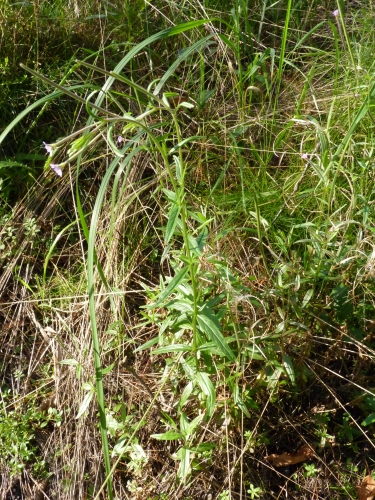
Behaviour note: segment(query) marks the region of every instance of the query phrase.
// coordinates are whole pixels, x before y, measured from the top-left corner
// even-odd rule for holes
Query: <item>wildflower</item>
[[[117,143],[120,144],[124,142],[124,138],[120,135],[117,137]]]
[[[359,94],[357,93],[355,93],[355,98],[358,99],[359,98]]]
[[[309,154],[306,153],[302,154],[301,158],[302,156],[302,159],[307,160],[308,159],[308,155]]]
[[[334,17],[338,17],[339,13],[339,10],[337,9],[332,12],[332,13]]]
[[[48,144],[43,141],[44,146],[47,152],[51,157],[53,153],[53,148],[52,146]]]
[[[58,176],[62,177],[62,171],[61,167],[57,164],[50,164],[50,166]]]

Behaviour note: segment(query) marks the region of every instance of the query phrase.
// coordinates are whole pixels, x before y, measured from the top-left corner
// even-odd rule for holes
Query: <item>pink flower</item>
[[[355,98],[358,99],[359,98],[359,94],[357,93],[355,93]]]
[[[306,153],[302,154],[301,158],[302,156],[302,159],[307,160],[308,159],[308,155],[309,154]]]
[[[50,164],[50,166],[58,176],[62,177],[62,170],[60,166],[56,164]]]
[[[117,137],[117,143],[120,144],[124,142],[124,138],[120,135]]]
[[[47,152],[50,156],[52,156],[53,150],[52,146],[48,144],[47,144],[43,141],[44,146]]]
[[[339,10],[337,9],[332,12],[332,13],[334,17],[337,17],[339,14]]]

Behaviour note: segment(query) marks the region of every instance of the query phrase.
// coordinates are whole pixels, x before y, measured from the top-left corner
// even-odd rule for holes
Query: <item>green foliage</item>
[[[260,487],[256,487],[252,484],[248,484],[249,488],[247,491],[251,499],[255,499],[260,497],[262,493],[263,493],[261,488]]]
[[[307,477],[316,477],[319,471],[314,464],[304,464],[304,473],[306,476]]]
[[[361,424],[363,426],[367,426],[372,424],[375,423],[375,396],[371,394],[366,394],[363,400],[363,405],[366,410],[371,412],[365,419]]]
[[[3,468],[8,468],[11,476],[19,476],[25,468],[31,469],[36,478],[44,478],[48,477],[48,467],[45,461],[41,457],[40,451],[36,443],[35,434],[41,431],[50,424],[60,425],[62,417],[61,413],[52,408],[48,409],[48,413],[40,411],[31,399],[23,410],[5,408],[1,411],[0,420],[0,463]],[[5,391],[2,391],[3,404],[6,404],[10,399],[10,391]]]
[[[218,499],[219,500],[229,500],[230,498],[230,494],[228,490],[225,490],[219,494]]]
[[[75,426],[90,426],[93,413],[98,417],[106,475],[99,487],[90,480],[89,494],[97,499],[105,487],[111,500],[120,462],[126,469],[128,490],[135,497],[164,498],[143,490],[142,477],[152,469],[148,438],[155,439],[177,465],[174,477],[184,494],[192,476],[212,467],[216,454],[236,476],[241,460],[241,479],[233,478],[234,489],[246,487],[249,498],[260,498],[266,488],[246,468],[247,452],[261,462],[265,447],[301,440],[315,442],[322,457],[336,443],[345,454],[357,453],[367,426],[372,429],[375,407],[366,366],[373,364],[374,265],[373,238],[373,180],[374,84],[370,14],[358,26],[357,12],[346,13],[341,1],[334,16],[316,2],[220,2],[186,3],[128,1],[109,4],[76,2],[73,10],[64,3],[43,1],[35,6],[29,3],[3,5],[4,31],[1,41],[12,40],[31,50],[19,62],[10,44],[0,60],[2,83],[0,141],[5,151],[0,163],[1,266],[16,262],[12,270],[22,304],[27,292],[46,323],[57,317],[66,340],[64,347],[78,350],[59,363],[82,385],[72,416]],[[39,459],[34,430],[58,421],[59,413],[41,414],[28,402],[24,414],[17,413],[10,402],[0,426],[8,451],[5,457],[13,475],[34,464],[37,473],[48,468]],[[118,386],[124,358],[135,366],[146,358],[157,374],[151,389],[133,367],[128,370],[151,396],[150,403],[126,406],[128,396]],[[72,295],[84,295],[87,283],[89,309],[79,309],[91,324],[78,327],[76,317],[67,318]],[[47,236],[38,214],[45,205],[59,221]],[[316,464],[304,464],[294,481],[319,477]],[[33,276],[19,267],[26,249],[37,262]],[[62,248],[69,248],[69,266],[54,259]],[[351,491],[349,479],[340,477],[338,495]],[[24,384],[22,369],[11,372],[16,384]],[[155,409],[158,415],[151,431],[146,422]],[[25,210],[12,210],[25,194]],[[223,489],[218,498],[232,498],[231,489]],[[36,209],[32,192],[38,192],[40,204]],[[65,484],[74,491],[74,474]],[[70,35],[81,32],[82,40],[75,42]],[[92,331],[92,351],[85,333]],[[30,105],[30,90],[38,86]],[[51,299],[60,298],[61,311]],[[90,412],[96,399],[99,412]],[[93,367],[86,365],[92,352]],[[317,395],[309,388],[318,383]],[[14,111],[7,110],[10,97]]]
[[[158,440],[169,441],[180,440],[183,444],[174,455],[173,458],[180,462],[177,474],[177,478],[184,483],[193,470],[200,470],[200,462],[209,462],[215,445],[211,443],[206,442],[194,444],[196,440],[197,428],[204,418],[203,414],[199,415],[190,422],[184,412],[180,412],[180,422],[179,426],[169,417],[166,423],[173,428],[162,434],[155,434],[150,436]]]

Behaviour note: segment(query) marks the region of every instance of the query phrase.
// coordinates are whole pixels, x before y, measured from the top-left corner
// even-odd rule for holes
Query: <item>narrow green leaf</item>
[[[183,101],[177,106],[177,110],[180,107],[184,107],[188,109],[193,109],[194,107],[194,105],[192,103],[184,101]]]
[[[169,67],[165,72],[153,91],[153,93],[155,96],[159,94],[167,81],[171,77],[176,74],[176,69],[182,62],[190,57],[195,53],[200,53],[206,47],[211,43],[209,40],[213,38],[213,34],[212,33],[207,36],[201,39],[196,42],[191,46],[186,48],[182,51],[179,52],[179,56]]]
[[[374,83],[369,92],[369,97],[363,103],[353,120],[346,134],[341,142],[338,147],[334,155],[332,160],[337,160],[342,152],[344,151],[347,144],[351,138],[355,130],[368,111],[369,110],[371,97],[375,90],[375,85]]]
[[[184,344],[171,344],[173,345],[164,346],[156,349],[152,351],[152,354],[161,354],[173,352],[190,352],[191,350],[191,346]]]
[[[191,451],[200,453],[203,452],[210,451],[216,447],[216,444],[207,442],[206,443],[202,443],[197,446],[191,447],[190,448]]]
[[[181,187],[181,182],[183,177],[182,173],[183,174],[180,160],[178,156],[174,155],[173,156],[175,164],[176,177]]]
[[[173,204],[170,209],[168,215],[168,220],[166,228],[165,239],[165,243],[168,244],[174,234],[175,229],[177,225],[180,213],[180,208],[177,204]]]
[[[130,448],[128,445],[128,436],[126,435],[121,437],[115,445],[113,449],[111,454],[112,458],[117,456],[121,456]]]
[[[190,423],[185,413],[183,412],[181,412],[180,417],[180,429],[185,439],[186,428],[187,429]]]
[[[179,450],[178,455],[181,461],[180,464],[177,474],[177,477],[183,482],[185,481],[191,470],[190,463],[190,451],[188,448],[184,447]]]
[[[82,389],[86,391],[95,391],[95,388],[93,384],[89,382],[84,382],[82,385]]]
[[[243,412],[246,416],[250,418],[250,414],[240,394],[240,390],[237,382],[232,379],[234,378],[230,377],[227,379],[228,385],[232,393],[233,397],[234,404],[238,406]]]
[[[116,433],[120,430],[124,428],[124,424],[122,422],[118,422],[113,416],[111,413],[106,413],[106,418],[107,430],[112,437],[115,437]]]
[[[289,355],[283,355],[282,357],[282,361],[286,371],[293,385],[297,384],[296,383],[295,373],[293,364],[291,359]]]
[[[238,394],[236,401],[237,406],[238,406],[243,413],[249,418],[250,418],[250,414],[241,396],[239,395]]]
[[[270,225],[269,224],[267,220],[259,215],[259,217],[257,213],[253,211],[249,211],[249,214],[253,216],[255,220],[256,219],[260,218],[259,219],[259,220],[263,226],[264,231],[265,230],[268,230]]]
[[[177,196],[175,192],[171,190],[164,188],[162,190],[165,195],[170,202],[175,203],[177,202]]]
[[[314,289],[311,289],[307,291],[303,299],[302,304],[302,308],[305,308],[310,301],[314,291]]]
[[[79,364],[79,362],[77,360],[73,359],[65,359],[60,361],[59,364],[65,365],[78,366]]]
[[[167,302],[164,307],[170,310],[180,311],[182,313],[186,313],[188,314],[193,312],[194,308],[194,306],[192,300],[186,299],[188,300],[180,299],[174,299],[174,300]],[[180,292],[182,287],[179,287]]]
[[[192,140],[197,140],[197,141],[203,138],[203,136],[193,136],[186,138],[180,142],[169,151],[169,154],[173,154],[180,148],[189,142],[194,141]],[[176,165],[176,171],[178,166],[177,163],[177,159],[179,163],[179,161],[178,157],[174,155],[173,157],[175,161]]]
[[[0,170],[1,168],[14,167],[22,167],[26,169],[31,170],[30,167],[27,166],[22,163],[17,162],[13,161],[0,161]]]
[[[193,390],[194,386],[193,382],[191,381],[190,381],[185,388],[182,393],[180,399],[178,406],[179,410],[183,407],[188,400]]]
[[[216,398],[216,391],[214,386],[208,374],[204,372],[197,372],[196,379],[202,391],[206,397],[206,404],[207,416],[211,416],[215,408]]]
[[[168,285],[159,296],[157,301],[153,304],[144,307],[148,309],[152,309],[157,307],[162,304],[167,297],[172,293],[183,280],[188,271],[188,267],[185,267],[181,269],[169,283]]]
[[[95,390],[90,390],[85,396],[82,402],[76,417],[76,419],[79,419],[88,408],[92,399],[94,395]]]
[[[209,339],[213,341],[224,356],[228,358],[231,361],[235,361],[236,358],[233,352],[227,343],[224,337],[221,332],[221,327],[219,322],[217,318],[213,312],[209,308],[205,307],[198,313],[197,318],[198,324],[201,330],[207,335]]]
[[[195,238],[191,235],[190,234],[188,235],[189,243],[189,247],[191,251],[199,257],[203,255],[204,246],[206,242],[208,235],[208,231],[206,227],[204,227],[200,234],[199,234],[197,238]]]
[[[101,370],[102,375],[105,375],[111,372],[115,365],[115,362],[114,362],[105,368]]]
[[[283,369],[281,368],[275,368],[275,370],[267,377],[268,387],[270,389],[274,389],[277,385],[280,378],[283,373],[285,373]]]
[[[140,52],[149,45],[162,39],[182,33],[206,24],[209,20],[206,19],[202,20],[189,22],[168,28],[157,33],[149,37],[131,49],[116,66],[113,73],[121,73],[124,67]],[[115,81],[115,77],[109,77],[102,88],[102,91],[95,104],[99,106],[107,95],[108,91]]]
[[[182,439],[183,437],[181,433],[173,430],[170,430],[166,432],[161,434],[154,434],[150,436],[153,438],[159,440],[173,440]]]
[[[364,399],[364,400],[366,404],[369,408],[371,410],[375,412],[375,397],[372,395],[367,395]]]
[[[375,423],[375,413],[371,413],[361,424],[363,426],[371,425],[371,424]]]
[[[185,438],[186,440],[190,438],[190,437],[194,435],[194,433],[198,426],[201,422],[204,417],[204,414],[200,414],[202,415],[199,415],[194,419],[186,426],[184,434],[185,434]]]
[[[203,250],[207,240],[208,235],[208,231],[207,227],[204,227],[201,232],[196,239],[198,246],[199,250],[203,253]]]
[[[233,52],[235,53],[237,52],[237,48],[233,42],[228,39],[225,35],[219,33],[218,35],[221,40],[222,41],[229,47],[230,47]]]
[[[140,346],[134,350],[134,353],[142,351],[148,349],[157,343],[158,343],[159,339],[159,336],[156,337],[148,341]]]

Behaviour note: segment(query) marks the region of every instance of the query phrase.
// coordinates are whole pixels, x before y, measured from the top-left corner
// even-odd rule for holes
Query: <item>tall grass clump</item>
[[[42,3],[28,18],[34,29],[55,16],[85,37],[101,28],[96,47],[77,47],[61,55],[64,65],[34,65],[28,57],[20,62],[26,90],[35,87],[35,98],[7,120],[0,132],[5,176],[2,180],[0,281],[3,328],[1,414],[1,491],[4,499],[16,494],[54,498],[128,498],[144,500],[168,498],[354,498],[371,481],[375,396],[372,383],[374,355],[373,324],[374,311],[373,145],[375,88],[370,4],[354,9],[339,3],[323,7],[317,2],[211,2],[198,3],[142,2],[72,4],[75,15],[62,4]],[[40,39],[34,47],[40,57],[43,51]],[[13,189],[15,179],[25,190]]]

